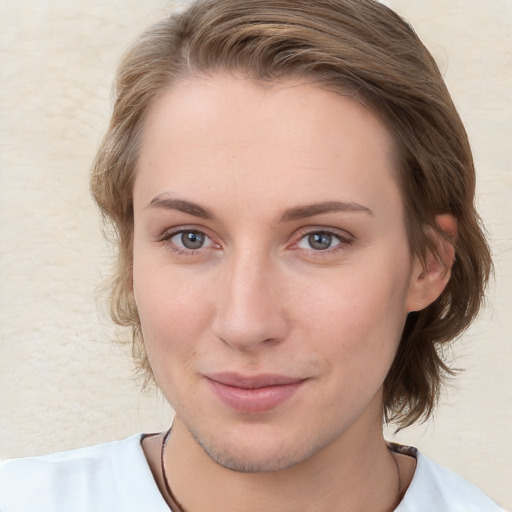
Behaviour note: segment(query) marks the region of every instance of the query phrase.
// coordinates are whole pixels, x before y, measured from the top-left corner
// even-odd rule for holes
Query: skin
[[[382,384],[394,358],[407,313],[427,306],[440,294],[449,278],[450,248],[442,246],[448,265],[427,254],[427,268],[411,257],[405,230],[403,204],[396,176],[393,141],[384,126],[360,103],[297,80],[265,86],[240,77],[221,74],[172,86],[153,106],[145,124],[134,191],[134,292],[148,355],[158,385],[177,413],[165,455],[166,472],[175,494],[189,512],[201,510],[218,511],[296,510],[299,503],[303,511],[390,510],[396,505],[398,480],[396,464],[382,437]],[[264,412],[242,412],[222,402],[206,377],[227,371],[250,376],[271,373],[302,380],[296,391],[285,401]],[[162,438],[156,437],[144,441],[145,452],[158,484],[162,487],[159,459]],[[413,476],[414,460],[398,456],[403,492]],[[205,238],[203,246],[188,250],[183,244],[182,232]],[[438,218],[442,229],[454,231],[454,219],[446,215]],[[313,247],[311,234],[327,236],[327,248]]]

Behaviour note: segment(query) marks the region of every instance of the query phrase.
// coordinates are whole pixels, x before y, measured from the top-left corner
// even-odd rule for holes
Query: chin
[[[253,436],[249,435],[225,435],[221,438],[207,438],[199,433],[191,431],[192,436],[205,452],[216,464],[233,471],[244,473],[259,473],[283,471],[306,461],[323,448],[326,443],[322,443],[317,440],[309,440],[301,437],[294,442],[291,438],[285,439],[269,431],[266,436],[258,433]]]
[[[217,464],[227,469],[242,473],[256,473],[275,472],[288,469],[298,464],[308,458],[299,453],[267,453],[267,449],[262,453],[244,453],[240,450],[226,449],[222,447],[206,446],[202,443],[201,446],[211,459]]]

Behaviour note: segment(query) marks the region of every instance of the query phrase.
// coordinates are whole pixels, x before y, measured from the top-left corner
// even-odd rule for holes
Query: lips
[[[298,378],[275,374],[263,374],[252,376],[248,376],[235,373],[220,373],[207,376],[207,381],[216,395],[223,403],[231,408],[243,413],[259,413],[269,411],[275,408],[292,397],[304,383],[306,379]]]

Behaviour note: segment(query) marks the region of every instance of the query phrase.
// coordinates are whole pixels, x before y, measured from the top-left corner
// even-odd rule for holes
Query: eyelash
[[[316,235],[328,235],[339,241],[335,246],[324,249],[302,248],[303,250],[316,257],[332,256],[346,249],[353,241],[353,236],[346,232],[343,235],[338,232],[324,228],[304,228],[296,239],[291,245],[292,250],[302,250],[297,246],[309,236]],[[163,243],[171,251],[179,255],[192,256],[200,255],[205,250],[211,248],[202,246],[196,249],[188,249],[177,246],[172,240],[175,236],[186,233],[197,233],[202,235],[214,245],[216,245],[212,240],[202,229],[191,227],[182,227],[178,229],[166,231],[159,237],[157,241]]]

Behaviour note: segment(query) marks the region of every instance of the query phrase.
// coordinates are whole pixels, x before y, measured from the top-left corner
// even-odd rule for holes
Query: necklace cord
[[[165,469],[164,458],[165,449],[169,440],[170,435],[172,427],[172,425],[165,434],[163,439],[160,459],[161,465],[161,469],[165,490],[166,490],[171,511],[174,512],[186,512],[186,511],[181,504],[174,495],[170,487],[166,473]]]

